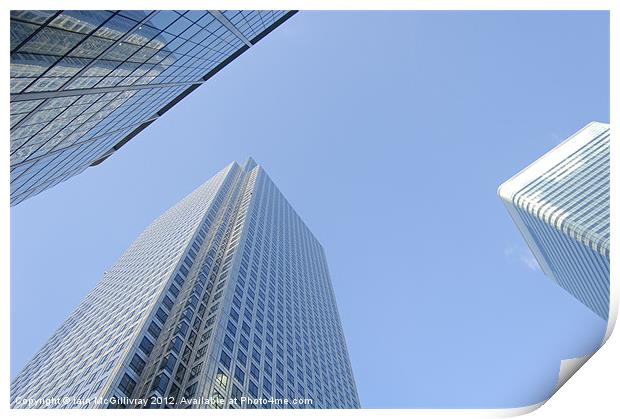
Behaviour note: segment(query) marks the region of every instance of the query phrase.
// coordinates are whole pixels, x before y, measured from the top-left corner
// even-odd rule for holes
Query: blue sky
[[[143,229],[159,215],[231,161],[253,156],[266,170],[325,247],[361,401],[364,407],[512,407],[538,402],[552,392],[561,359],[580,355],[597,346],[603,335],[606,324],[542,274],[496,194],[497,186],[589,121],[609,122],[609,24],[607,12],[302,12],[257,44],[102,164],[12,209],[11,374],[15,375]]]

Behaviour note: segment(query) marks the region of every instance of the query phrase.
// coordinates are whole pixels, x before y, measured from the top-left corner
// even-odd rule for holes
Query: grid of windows
[[[11,204],[16,204],[100,162],[164,112],[178,100],[197,87],[228,62],[293,14],[282,11],[245,11],[225,12],[189,10],[185,11],[11,11]]]
[[[206,211],[221,204],[221,196],[231,185],[234,169],[231,164],[148,226],[119,259],[104,275],[101,281],[84,299],[14,380],[11,386],[11,401],[13,405],[16,397],[29,398],[75,396],[81,398],[94,397],[101,394],[118,375],[117,371],[122,363],[127,362],[127,374],[136,382],[136,369],[143,369],[141,362],[127,355],[131,348],[139,348],[141,360],[146,361],[153,350],[162,326],[153,315],[161,305],[161,293],[166,286],[178,292],[175,283],[168,285],[171,276],[177,272],[180,264],[185,263],[184,255]]]
[[[230,408],[357,408],[359,402],[325,258],[322,247],[264,171],[250,160],[242,166],[233,163],[150,225],[77,309],[78,314],[69,318],[12,384],[10,397],[48,397],[81,394],[122,400],[124,396],[148,400],[148,405],[119,403],[107,407],[190,408],[205,407]],[[94,364],[105,353],[106,372],[88,376]],[[85,360],[68,375],[66,365],[73,359]],[[92,340],[82,342],[83,330],[92,330]],[[224,400],[222,404],[209,404],[203,400]],[[49,364],[41,363],[54,353]],[[156,402],[162,396],[165,403]]]
[[[499,194],[532,250],[544,272],[571,294],[603,319],[607,319],[609,308],[609,251],[610,229],[609,203],[610,133],[609,125],[593,122],[572,136],[501,186]]]

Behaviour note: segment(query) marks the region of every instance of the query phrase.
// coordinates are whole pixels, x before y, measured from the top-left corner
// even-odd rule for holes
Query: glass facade
[[[609,309],[609,274],[610,218],[609,207],[610,125],[592,122],[499,187],[499,194],[544,272],[562,287],[603,319],[607,320]]]
[[[160,116],[177,102],[291,16],[294,12],[276,11],[37,11],[11,11],[11,82],[11,206],[37,194],[102,161]]]
[[[360,406],[323,248],[261,167],[250,159],[243,165],[232,163],[152,223],[137,239],[15,379],[11,386],[11,407],[188,408],[356,408]],[[56,406],[37,405],[37,399],[70,397]]]

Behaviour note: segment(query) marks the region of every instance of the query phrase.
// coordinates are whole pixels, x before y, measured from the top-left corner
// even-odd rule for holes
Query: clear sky
[[[513,407],[541,401],[554,389],[560,359],[581,355],[599,344],[606,324],[542,274],[496,194],[497,186],[589,121],[609,122],[609,20],[605,12],[300,12],[176,106],[101,165],[12,208],[11,348],[13,377],[20,370],[147,224],[231,161],[253,156],[266,170],[325,247],[361,401],[364,407]]]

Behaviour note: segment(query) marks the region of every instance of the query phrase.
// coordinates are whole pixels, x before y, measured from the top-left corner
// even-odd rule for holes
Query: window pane
[[[25,45],[20,48],[20,52],[26,52],[59,55],[64,55],[86,36],[53,28],[46,27],[34,35]]]
[[[111,13],[104,11],[85,11],[65,10],[48,25],[74,32],[85,33],[85,34],[90,33],[110,16]]]
[[[10,46],[11,50],[15,48],[18,45],[36,30],[39,26],[27,23],[20,22],[16,21],[11,21],[10,28],[10,35],[11,41]]]
[[[21,11],[11,11],[11,17],[30,22],[35,23],[42,24],[56,12],[52,10],[25,10]]]

